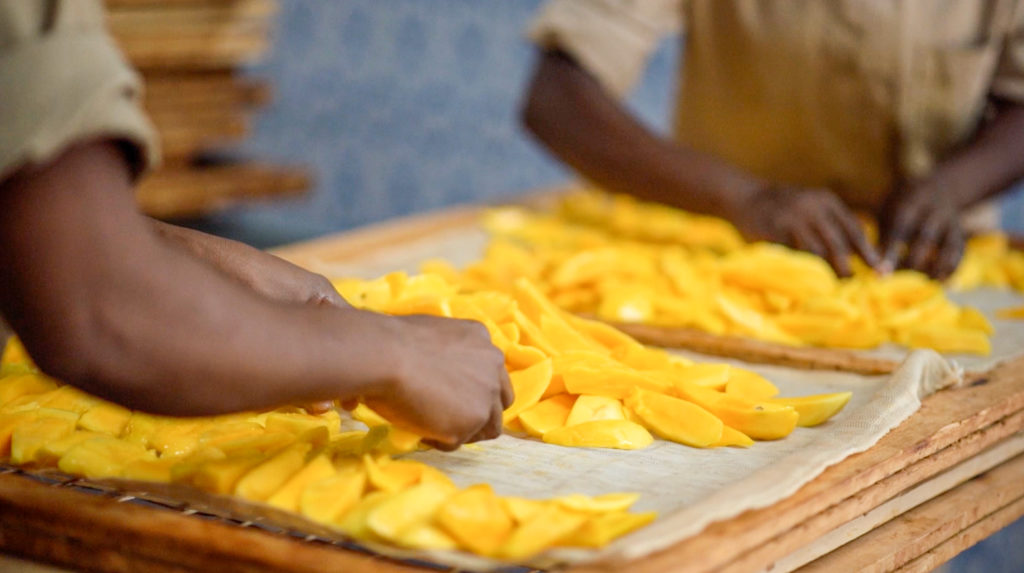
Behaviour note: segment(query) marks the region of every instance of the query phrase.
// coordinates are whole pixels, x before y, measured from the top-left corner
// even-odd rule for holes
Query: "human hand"
[[[945,199],[942,193],[931,187],[921,185],[893,192],[887,200],[879,216],[880,232],[883,257],[882,266],[887,269],[906,268],[917,270],[937,279],[945,279],[954,272],[963,254],[966,239],[954,202]]]
[[[512,403],[513,395],[502,352],[492,344],[487,329],[479,322],[422,315],[392,317],[398,325],[398,356],[383,358],[392,360],[393,376],[389,383],[362,397],[367,405],[397,425],[423,436],[426,442],[441,450],[453,450],[463,443],[493,438],[501,434],[502,426],[502,411]]]
[[[871,246],[856,217],[839,197],[830,190],[815,188],[777,187],[768,186],[753,194],[734,219],[735,224],[748,239],[776,242],[820,256],[828,261],[839,276],[848,276],[852,274],[849,259],[850,254],[858,254],[869,266],[877,268],[881,260],[876,250]]]

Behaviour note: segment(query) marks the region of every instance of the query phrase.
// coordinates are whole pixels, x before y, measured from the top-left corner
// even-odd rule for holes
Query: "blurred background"
[[[420,0],[249,0],[184,17],[170,19],[156,0],[109,0],[112,28],[130,57],[142,70],[149,86],[147,105],[164,135],[169,164],[141,189],[147,211],[263,248],[290,243],[391,218],[459,203],[488,201],[570,180],[571,174],[551,160],[521,130],[517,118],[521,92],[530,73],[534,52],[523,32],[542,1]],[[676,39],[667,39],[652,60],[644,81],[631,97],[630,106],[654,128],[668,132],[673,72],[681,56]],[[957,572],[1019,571],[1024,559],[1024,522],[1020,522],[969,550],[945,568]],[[1024,198],[1018,192],[1003,202],[1003,227],[1024,234]],[[199,190],[197,195],[182,196],[184,189]],[[291,198],[266,199],[283,194]]]

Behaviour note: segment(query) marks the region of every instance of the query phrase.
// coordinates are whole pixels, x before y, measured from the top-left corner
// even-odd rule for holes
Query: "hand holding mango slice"
[[[352,414],[370,427],[368,431],[341,432],[341,416],[334,410],[313,415],[300,408],[191,419],[169,418],[132,412],[40,375],[15,338],[3,353],[4,372],[0,376],[0,457],[27,468],[57,468],[69,474],[94,478],[121,478],[187,484],[211,493],[234,496],[299,514],[356,538],[416,549],[454,550],[522,562],[547,548],[560,546],[599,547],[655,519],[654,513],[629,513],[636,494],[609,494],[593,497],[578,494],[545,500],[531,500],[498,496],[484,483],[461,489],[439,470],[414,460],[392,458],[389,454],[418,448],[419,438],[390,426],[387,421],[361,404]],[[404,303],[408,309],[436,308],[431,300]]]

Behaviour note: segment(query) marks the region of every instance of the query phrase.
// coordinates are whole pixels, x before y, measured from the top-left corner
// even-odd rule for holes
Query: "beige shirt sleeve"
[[[530,27],[529,36],[539,47],[546,49],[560,49],[573,57],[610,92],[618,97],[623,97],[637,82],[646,66],[646,62],[661,38],[681,27],[684,0],[551,0],[542,9]]]
[[[156,166],[159,155],[156,133],[140,107],[141,80],[126,61],[105,29],[102,4],[95,0],[0,0],[0,154],[0,179],[25,165],[46,161],[74,142],[89,138],[108,137],[122,141],[135,148],[136,172]]]
[[[991,88],[992,95],[1018,103],[1024,104],[1024,2],[1017,1],[1012,13],[1012,18]]]

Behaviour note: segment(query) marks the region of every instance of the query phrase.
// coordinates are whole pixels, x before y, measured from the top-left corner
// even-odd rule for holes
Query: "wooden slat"
[[[137,190],[137,199],[143,211],[155,217],[175,217],[196,215],[213,210],[243,199],[291,196],[299,194],[311,186],[311,177],[307,171],[299,168],[248,163],[180,171],[163,171],[155,173],[142,181]]]
[[[1005,464],[897,517],[884,525],[800,569],[800,573],[831,573],[841,571],[886,572],[909,566],[911,562],[936,549],[947,541],[964,534],[974,525],[1005,509],[1009,511],[1005,517],[1012,519],[1024,512],[1024,456],[1019,456]],[[928,565],[936,566],[956,554],[941,550],[942,561],[930,559]],[[957,553],[968,545],[957,547]],[[1001,521],[1000,527],[1009,522]]]
[[[728,357],[754,363],[765,363],[805,369],[834,370],[870,375],[892,373],[898,366],[900,362],[872,357],[846,350],[808,347],[796,347],[744,338],[714,335],[696,329],[635,324],[617,323],[616,327],[645,343],[664,347],[685,349],[709,355]]]
[[[330,571],[404,573],[421,569],[364,554],[306,542],[258,530],[184,515],[171,510],[148,508],[70,489],[48,486],[22,476],[6,474],[0,476],[0,550],[10,554],[79,569],[106,571],[186,571],[252,572],[273,571],[306,572]]]
[[[264,55],[270,46],[266,30],[250,31],[246,30],[229,34],[197,35],[193,36],[139,37],[115,37],[119,45],[132,65],[143,70],[158,69],[190,69],[213,70],[236,67],[252,63]]]

